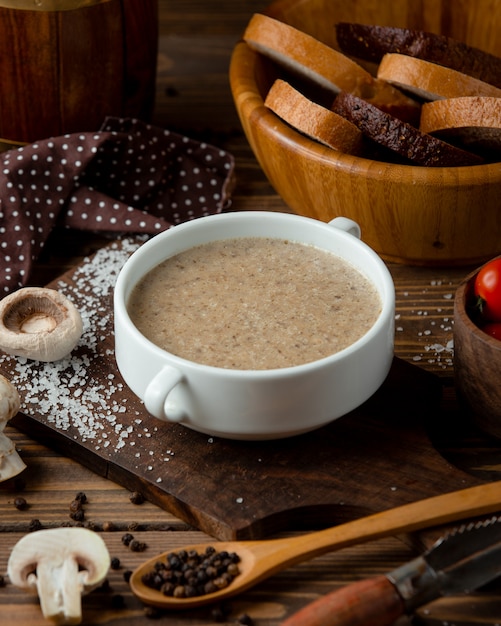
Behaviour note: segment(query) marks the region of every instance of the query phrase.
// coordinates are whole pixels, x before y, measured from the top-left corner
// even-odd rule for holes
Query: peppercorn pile
[[[156,589],[165,595],[179,598],[200,596],[212,593],[228,586],[240,572],[238,564],[240,560],[238,554],[225,551],[218,552],[214,547],[209,546],[204,553],[199,553],[195,550],[172,552],[167,555],[165,561],[157,561],[153,569],[142,576],[142,583],[151,588]]]

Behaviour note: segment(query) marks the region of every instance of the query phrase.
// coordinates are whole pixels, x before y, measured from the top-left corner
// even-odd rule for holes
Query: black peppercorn
[[[81,491],[76,494],[75,499],[76,500],[80,501],[83,505],[84,504],[87,502],[87,497],[85,493]]]
[[[29,524],[29,532],[37,531],[43,528],[42,523],[37,519],[32,519]]]
[[[70,518],[78,522],[80,522],[84,521],[85,517],[85,512],[80,508],[76,510],[71,512],[70,513]]]
[[[125,570],[123,573],[123,578],[126,583],[128,583],[129,582],[132,575],[132,571],[130,570]]]
[[[205,584],[203,588],[204,594],[208,594],[216,592],[218,589],[212,579]]]
[[[144,499],[143,495],[139,492],[135,491],[130,494],[129,498],[131,503],[134,504],[139,505],[143,503]]]
[[[127,533],[122,536],[122,542],[125,546],[129,546],[131,542],[134,538],[132,534],[131,533]]]
[[[173,596],[177,598],[182,598],[186,596],[185,587],[182,585],[178,585],[174,588],[173,592]]]
[[[69,507],[71,512],[74,512],[82,509],[82,504],[81,500],[77,499],[75,499],[70,502],[70,506]]]
[[[113,557],[110,562],[110,565],[111,569],[116,570],[120,568],[120,559],[117,557]]]
[[[254,623],[252,619],[249,615],[245,614],[243,614],[238,617],[238,624],[246,626],[250,626]]]
[[[202,555],[193,550],[187,551],[183,550],[168,553],[165,560],[160,560],[155,562],[152,570],[144,575],[142,579],[144,584],[149,587],[158,590],[165,595],[172,596],[179,598],[203,595],[215,592],[229,585],[240,572],[237,564],[240,560],[237,554],[223,551],[219,553],[212,546]]]
[[[129,546],[132,552],[141,552],[145,550],[147,546],[144,542],[141,542],[135,539],[134,539],[130,542]]]
[[[4,587],[6,585],[5,578],[4,576],[0,574],[0,587]]]
[[[28,505],[26,500],[22,497],[16,497],[14,501],[14,506],[19,510],[24,510],[28,508]]]

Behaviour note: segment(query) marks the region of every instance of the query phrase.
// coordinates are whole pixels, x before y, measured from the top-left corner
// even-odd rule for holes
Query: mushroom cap
[[[68,355],[76,345],[82,334],[83,328],[82,320],[78,310],[72,302],[57,290],[45,288],[29,287],[19,290],[7,296],[0,301],[0,348],[8,354],[46,362],[56,361]]]

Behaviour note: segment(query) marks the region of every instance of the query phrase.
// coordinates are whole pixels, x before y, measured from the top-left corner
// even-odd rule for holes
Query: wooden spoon
[[[429,498],[381,512],[327,529],[304,535],[270,540],[210,542],[188,546],[183,549],[203,552],[210,544],[220,551],[236,552],[240,557],[240,574],[225,588],[209,594],[187,598],[177,598],[163,595],[160,591],[148,587],[142,583],[142,576],[153,569],[155,562],[165,559],[167,552],[150,559],[135,570],[130,579],[131,590],[146,604],[167,609],[187,609],[221,601],[240,593],[268,577],[290,566],[333,550],[405,532],[411,532],[430,527],[453,522],[466,518],[501,511],[501,481],[495,482]]]

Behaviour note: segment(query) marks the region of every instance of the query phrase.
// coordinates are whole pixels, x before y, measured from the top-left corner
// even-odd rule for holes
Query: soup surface
[[[149,340],[169,352],[192,361],[222,368],[262,370],[295,366],[328,356],[352,344],[370,329],[381,311],[381,302],[375,286],[353,266],[331,253],[311,246],[280,239],[246,237],[213,242],[192,248],[168,259],[151,270],[133,289],[128,304],[129,315],[135,325]]]

